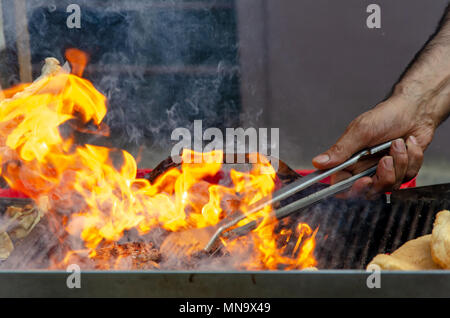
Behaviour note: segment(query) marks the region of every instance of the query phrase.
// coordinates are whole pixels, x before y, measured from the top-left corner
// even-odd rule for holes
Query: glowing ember
[[[54,260],[54,267],[63,266],[75,256],[102,261],[101,269],[120,268],[122,257],[135,259],[139,253],[135,249],[147,250],[144,245],[121,245],[117,243],[129,231],[134,229],[143,236],[158,228],[167,231],[179,231],[213,225],[232,213],[245,213],[251,204],[273,192],[276,174],[269,162],[257,154],[259,160],[248,173],[231,170],[229,176],[231,183],[227,186],[204,181],[217,175],[222,169],[222,164],[216,159],[224,157],[221,152],[201,153],[185,150],[181,157],[201,156],[203,163],[183,163],[180,169],[172,167],[151,184],[147,179],[136,179],[137,165],[133,157],[125,151],[86,144],[77,144],[74,132],[107,134],[107,127],[101,122],[106,114],[106,98],[88,81],[80,77],[88,60],[85,54],[77,50],[69,50],[65,55],[72,65],[73,73],[69,74],[59,67],[55,59],[47,59],[47,73],[32,84],[24,84],[4,92],[5,99],[0,103],[0,151],[1,173],[11,188],[21,191],[54,216],[65,216],[57,218],[65,231],[65,235],[59,235],[61,243],[68,247],[78,238],[82,239],[82,247],[69,248],[64,259]],[[224,254],[246,255],[236,267],[250,269],[298,269],[316,266],[314,251],[316,233],[306,224],[300,223],[295,230],[284,230],[276,234],[275,225],[264,222],[247,236],[224,243]],[[251,218],[266,216],[272,207],[268,207]],[[149,255],[152,269],[158,267]],[[249,222],[245,219],[239,225]]]

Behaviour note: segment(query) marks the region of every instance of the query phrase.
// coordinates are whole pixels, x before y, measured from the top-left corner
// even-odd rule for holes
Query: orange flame
[[[13,96],[17,93],[22,91],[31,84],[28,83],[22,83],[11,87],[2,91],[2,99],[14,97]]]
[[[70,63],[72,67],[72,73],[80,77],[84,74],[84,70],[89,60],[89,58],[88,54],[80,50],[73,48],[71,48],[66,50],[65,55],[66,58]]]
[[[232,211],[246,213],[251,204],[266,196],[270,196],[275,187],[275,172],[267,159],[258,154],[250,154],[259,158],[249,174],[231,170],[230,175],[232,186],[206,183],[204,178],[216,175],[222,168],[221,162],[216,159],[224,157],[222,152],[198,153],[186,149],[182,155],[183,159],[200,156],[202,163],[183,163],[181,169],[173,168],[167,171],[152,184],[148,180],[136,178],[137,167],[135,159],[126,151],[87,144],[78,145],[67,124],[73,121],[84,124],[93,124],[100,130],[106,111],[106,98],[88,81],[80,77],[88,60],[87,55],[77,50],[70,50],[65,54],[72,64],[73,74],[68,74],[62,70],[24,86],[20,94],[0,102],[0,159],[2,175],[11,187],[24,193],[53,213],[70,212],[64,225],[67,233],[75,237],[81,237],[92,258],[96,255],[96,250],[102,242],[117,242],[126,230],[137,229],[142,235],[159,226],[172,232],[190,228],[199,228],[216,224]],[[251,252],[242,267],[250,269],[291,269],[315,266],[314,250],[316,233],[306,224],[299,224],[296,230],[275,234],[275,226],[263,223],[247,236],[229,242],[223,241],[230,253],[251,247]],[[292,251],[288,253],[286,245],[279,247],[280,236],[287,242],[297,237]],[[268,206],[251,218],[269,214],[272,207]],[[69,251],[66,259],[78,251]],[[187,162],[198,162],[198,160],[183,160]],[[84,129],[80,127],[69,126],[73,129]],[[12,93],[4,94],[11,97]]]

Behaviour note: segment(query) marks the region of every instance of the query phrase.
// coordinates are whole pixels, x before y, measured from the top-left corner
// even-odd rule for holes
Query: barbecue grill
[[[249,10],[238,1],[183,1],[136,3],[115,1],[111,7],[96,1],[82,1],[83,30],[66,30],[68,9],[55,1],[14,2],[11,6],[4,0],[0,4],[4,19],[5,41],[3,87],[31,81],[41,74],[42,61],[50,55],[64,63],[67,49],[79,47],[90,59],[85,76],[108,97],[109,110],[105,122],[111,125],[111,139],[95,136],[89,143],[125,148],[133,141],[142,146],[157,145],[167,150],[168,145],[157,143],[167,139],[174,128],[202,119],[207,127],[225,128],[243,126],[283,127],[281,138],[288,145],[301,143],[286,137],[287,130],[302,138],[312,131],[329,135],[310,139],[312,144],[336,135],[338,126],[320,130],[314,116],[327,125],[324,116],[316,116],[333,109],[329,117],[343,122],[344,105],[350,115],[363,104],[373,103],[385,94],[386,87],[364,87],[368,73],[379,82],[387,83],[398,77],[397,62],[380,69],[384,57],[373,47],[396,47],[385,44],[402,39],[401,49],[386,55],[399,57],[406,52],[408,57],[417,50],[415,42],[430,37],[425,23],[420,25],[421,32],[410,32],[414,24],[391,31],[389,37],[368,37],[354,6],[342,10],[327,2],[325,11],[313,9],[316,4],[307,3],[303,11],[279,5],[279,10],[264,1]],[[81,289],[67,287],[67,271],[49,270],[46,262],[58,249],[60,234],[49,230],[56,222],[63,233],[63,227],[48,214],[26,237],[14,242],[14,250],[8,259],[0,262],[0,297],[286,297],[411,297],[450,296],[450,271],[381,272],[381,288],[372,288],[366,283],[372,272],[366,270],[367,265],[378,253],[390,253],[408,241],[431,232],[436,213],[450,207],[450,183],[398,190],[372,201],[329,198],[290,216],[279,224],[279,230],[304,223],[317,229],[315,255],[318,270],[229,271],[177,270],[81,271]],[[7,207],[34,204],[32,200],[8,188],[0,197],[0,218]],[[298,54],[288,48],[289,36],[299,38],[299,30],[307,30],[300,45],[303,57],[294,62],[290,57]],[[281,207],[326,187],[326,183],[316,185],[280,202]],[[288,107],[299,104],[299,95],[302,103],[315,111],[303,113],[301,126]],[[285,166],[285,171],[277,174],[282,184],[288,184],[300,176]],[[330,78],[329,86],[315,85],[310,80],[311,69],[319,73],[316,78]],[[317,149],[292,148],[292,154],[298,161]],[[328,26],[339,25],[326,31],[317,14],[336,12],[326,19]],[[157,171],[141,171],[138,177],[153,180],[159,175]],[[80,140],[91,138],[92,130],[76,131]],[[300,22],[291,27],[287,13],[299,11],[293,21]],[[392,9],[383,26],[404,15],[394,15]],[[351,68],[357,72],[344,81],[342,75]],[[323,43],[329,43],[339,50],[323,50]],[[333,52],[334,60],[315,52]],[[299,93],[298,82],[309,84]],[[161,170],[171,167],[171,162],[164,161]],[[414,34],[415,41],[407,41],[409,34]],[[272,32],[280,29],[296,32]],[[255,112],[252,105],[262,105]],[[0,188],[7,186],[0,178]],[[26,181],[21,174],[16,180]],[[299,74],[307,74],[304,81]],[[335,95],[340,90],[345,96]],[[348,18],[351,13],[358,19]],[[281,35],[279,42],[273,40]]]
[[[0,297],[44,296],[85,297],[117,297],[124,296],[137,297],[141,296],[156,297],[333,297],[370,297],[415,296],[422,297],[450,295],[450,273],[443,271],[409,272],[383,272],[381,276],[382,288],[378,289],[367,288],[366,281],[371,272],[366,272],[365,268],[369,261],[378,253],[389,253],[411,239],[431,232],[435,214],[441,210],[450,208],[450,184],[442,184],[398,190],[375,201],[331,199],[319,203],[295,216],[296,220],[309,223],[312,227],[319,226],[315,255],[318,261],[319,271],[245,271],[218,272],[184,271],[94,271],[82,272],[82,289],[69,289],[66,285],[67,273],[63,271],[36,270],[38,271],[8,270],[8,260],[0,265]],[[26,239],[38,241],[44,224],[40,224]],[[32,253],[25,251],[24,262],[33,258]],[[20,244],[15,249],[20,251]]]

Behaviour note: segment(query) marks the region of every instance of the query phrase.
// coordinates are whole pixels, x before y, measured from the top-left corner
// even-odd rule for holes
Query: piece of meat
[[[450,269],[450,211],[445,210],[438,213],[435,220],[431,237],[431,254],[434,261],[436,263],[443,269]]]
[[[190,204],[188,207],[192,208],[194,213],[201,213],[201,211],[204,205],[208,203],[210,198],[209,192],[209,188],[210,184],[207,182],[203,181],[199,181],[194,184],[187,192],[187,197]],[[189,213],[193,211],[185,211]]]
[[[158,249],[156,249],[152,243],[136,242],[128,242],[126,243],[112,243],[106,246],[104,246],[96,250],[97,254],[93,258],[93,260],[97,269],[112,269],[117,268],[124,269],[122,268],[135,269],[153,269],[158,268],[158,264],[161,259],[161,254]]]
[[[157,165],[153,170],[145,175],[144,178],[148,180],[152,183],[160,176],[163,175],[167,171],[172,168],[176,168],[181,169],[181,163],[174,163],[171,157],[168,157]],[[276,173],[280,183],[284,185],[294,181],[302,177],[302,176],[297,173],[281,160],[278,160],[278,169]],[[245,154],[246,162],[248,162],[249,158],[249,154]],[[237,154],[234,154],[235,162],[237,162]],[[224,153],[223,157],[225,162],[226,153]],[[222,165],[227,166],[226,162],[224,164]]]
[[[150,181],[150,183],[154,183],[157,178],[162,175],[170,169],[173,168],[178,168],[182,165],[180,164],[174,163],[171,157],[168,157],[157,165],[151,172],[147,173],[144,177],[146,179]]]
[[[14,246],[9,236],[6,232],[0,232],[0,260],[4,260],[8,258],[13,250],[14,250]]]

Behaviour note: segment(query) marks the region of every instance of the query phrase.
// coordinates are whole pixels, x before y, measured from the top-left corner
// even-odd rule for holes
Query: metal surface
[[[304,212],[294,216],[296,222],[305,222],[313,228],[319,228],[316,238],[317,244],[315,254],[318,263],[317,267],[325,269],[364,269],[371,260],[379,253],[391,253],[409,240],[431,233],[436,214],[443,209],[450,209],[450,184],[438,187],[440,191],[434,191],[434,197],[427,195],[431,193],[428,187],[395,191],[391,197],[391,204],[388,204],[381,199],[372,202],[356,201],[352,202],[344,200],[330,199],[320,203]]]
[[[81,289],[69,289],[66,284],[70,273],[49,271],[27,271],[0,271],[0,297],[235,297],[426,297],[450,297],[450,271],[394,272],[382,272],[380,278],[381,288],[368,288],[367,283],[370,273],[363,270],[276,271],[187,272],[183,271],[137,271],[123,272],[113,271],[81,272]],[[307,222],[313,227],[320,226],[316,239],[317,245],[315,254],[318,261],[317,268],[364,268],[377,253],[384,253],[392,251],[410,239],[430,233],[435,214],[442,209],[450,207],[450,184],[412,189],[400,190],[392,194],[392,204],[386,204],[381,201],[367,202],[349,202],[345,200],[331,199],[321,202],[296,217],[286,219],[294,222]]]
[[[294,202],[272,212],[274,217],[281,219],[292,214],[292,213],[305,208],[321,200],[348,189],[352,186],[355,181],[363,177],[371,175],[376,172],[377,166],[374,166],[362,172],[340,182],[330,186],[324,189],[307,196],[306,197]]]
[[[300,199],[282,207],[272,211],[269,216],[269,220],[265,224],[271,224],[270,219],[273,221],[282,219],[294,213],[297,213],[314,204],[333,195],[346,190],[350,188],[355,181],[365,176],[371,175],[376,172],[377,166],[375,166],[338,183],[312,193]],[[255,228],[263,220],[262,216],[259,220],[252,221],[244,225],[229,231],[230,233],[225,233],[223,237],[234,237],[244,235]],[[221,233],[218,231],[212,239],[209,244],[213,245]],[[226,224],[222,228],[222,232],[233,225]],[[209,252],[209,245],[204,249]]]
[[[383,272],[380,277],[380,288],[367,288],[367,281],[371,273],[363,271],[329,271],[307,272],[292,271],[286,272],[161,272],[81,272],[80,280],[81,288],[69,289],[66,283],[70,273],[45,271],[41,272],[0,272],[0,297],[181,297],[185,298],[198,297],[204,298],[215,297],[232,297],[236,298],[245,297],[278,297],[287,298],[310,297],[450,297],[450,273],[443,271],[415,272]]]
[[[321,269],[364,269],[374,256],[380,253],[390,253],[409,240],[431,233],[436,213],[444,209],[450,209],[450,184],[394,191],[391,196],[391,204],[387,204],[383,198],[373,201],[346,200],[331,198],[321,201],[299,213],[295,213],[285,219],[276,226],[275,232],[285,229],[295,230],[300,222],[308,224],[312,229],[317,229],[315,255],[318,262],[317,267]],[[5,261],[0,261],[0,270],[19,269],[48,269],[48,255],[54,253],[60,243],[48,228],[46,217],[36,227],[26,239],[15,242],[15,248],[10,258]],[[282,203],[285,205],[326,188],[326,186],[317,184],[313,188],[298,194]],[[297,238],[293,237],[292,242],[288,242],[288,251],[295,246]]]
[[[368,149],[363,150],[356,154],[346,161],[339,165],[333,168],[325,170],[318,170],[296,181],[281,189],[274,193],[271,200],[262,202],[264,205],[273,203],[278,202],[299,192],[324,179],[334,174],[347,168],[356,163],[363,158],[370,155],[373,155],[379,152],[389,149],[392,144],[392,141],[390,141]],[[259,204],[254,210],[258,211],[262,208]],[[247,215],[251,214],[253,212],[251,210]],[[353,178],[350,182],[355,180]],[[342,184],[347,184],[348,180],[347,182]]]
[[[356,154],[346,161],[339,165],[333,168],[325,170],[318,170],[303,178],[299,179],[274,193],[270,199],[263,199],[255,203],[248,212],[237,217],[218,228],[209,241],[204,249],[207,252],[211,252],[212,248],[217,245],[216,242],[223,233],[241,221],[258,212],[267,205],[279,202],[303,190],[328,177],[353,165],[366,156],[370,156],[390,148],[392,144],[392,140],[379,145],[363,150]],[[349,188],[355,181],[363,177],[373,174],[376,170],[376,165],[358,174],[340,182],[328,188],[318,192],[273,212],[272,216],[275,220],[283,218],[298,210],[306,207],[339,192]]]

